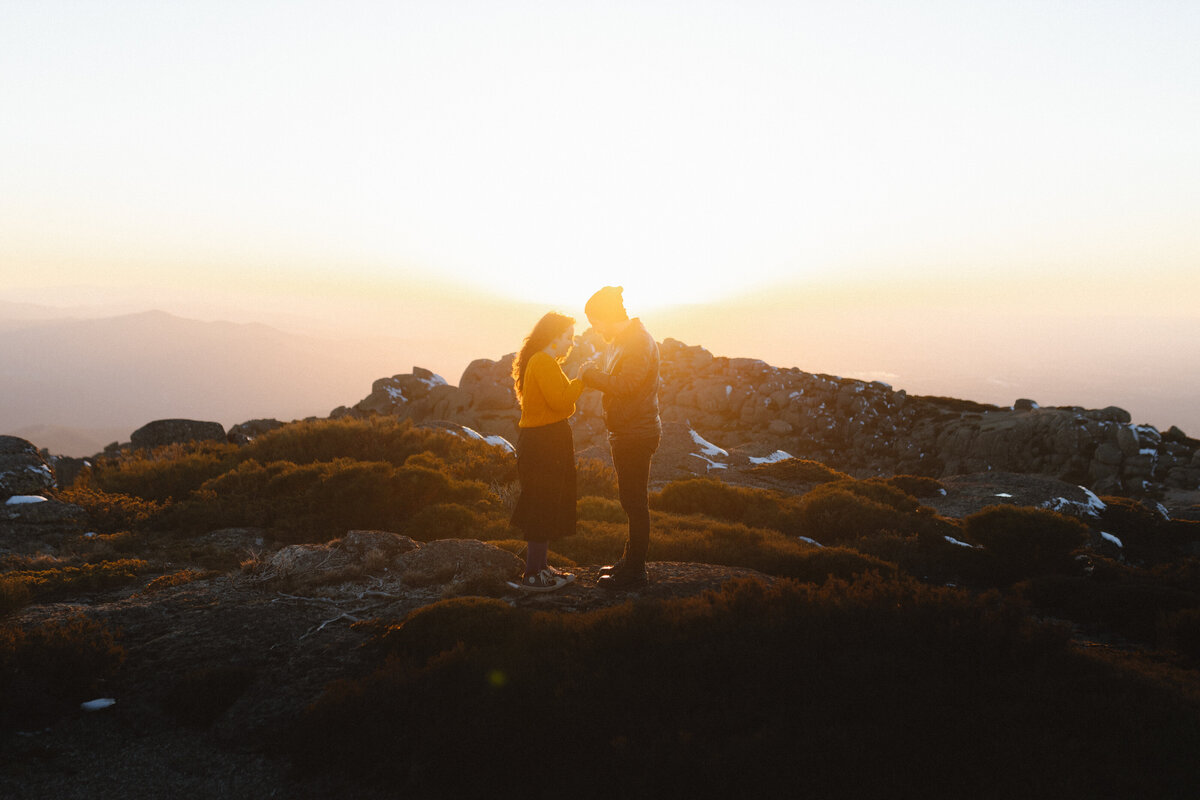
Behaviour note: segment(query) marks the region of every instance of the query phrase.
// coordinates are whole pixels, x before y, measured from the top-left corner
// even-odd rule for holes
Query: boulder
[[[221,423],[186,419],[164,419],[150,422],[132,433],[130,439],[133,448],[149,450],[167,445],[206,441],[227,442],[226,433]]]
[[[19,437],[5,435],[0,437],[0,501],[15,495],[35,495],[53,488],[55,484],[53,472],[49,464],[32,443]]]
[[[426,543],[400,557],[399,567],[403,581],[410,586],[426,586],[441,585],[449,595],[471,587],[485,588],[497,586],[519,574],[523,567],[522,559],[489,543],[468,539],[444,539]]]
[[[232,443],[242,445],[246,444],[258,437],[270,431],[283,427],[284,423],[274,419],[257,419],[237,424],[230,428],[227,435],[227,440]]]

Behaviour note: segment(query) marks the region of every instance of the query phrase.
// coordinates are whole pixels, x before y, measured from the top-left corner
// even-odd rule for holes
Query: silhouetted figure
[[[571,350],[574,339],[574,318],[553,312],[543,316],[523,343],[513,365],[513,379],[521,410],[517,448],[517,462],[521,491],[512,516],[512,524],[522,531],[527,542],[525,570],[518,585],[525,590],[544,592],[559,588],[573,580],[573,575],[556,570],[548,565],[549,542],[576,532],[576,469],[573,436],[568,420],[575,412],[575,403],[584,388],[581,380],[569,380],[559,364]]]
[[[629,520],[628,538],[622,556],[615,564],[601,568],[600,585],[609,588],[625,588],[644,584],[647,580],[645,566],[650,530],[648,486],[651,459],[662,437],[658,403],[659,373],[659,354],[656,342],[638,318],[629,319],[623,304],[622,287],[604,287],[589,299],[584,309],[592,326],[610,345],[610,354],[605,368],[588,365],[583,368],[580,377],[584,385],[601,391],[613,462],[617,474],[620,502]]]

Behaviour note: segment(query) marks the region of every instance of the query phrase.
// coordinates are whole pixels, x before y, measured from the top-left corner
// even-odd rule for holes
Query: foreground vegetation
[[[1200,523],[1171,520],[1126,498],[1108,498],[1104,516],[1089,523],[1047,509],[995,506],[961,519],[942,518],[922,502],[940,490],[938,482],[909,475],[859,481],[811,461],[786,465],[809,490],[796,494],[747,488],[701,478],[671,482],[653,494],[651,559],[753,568],[772,582],[741,580],[698,598],[638,601],[586,613],[535,612],[492,598],[465,597],[428,606],[406,617],[361,623],[372,642],[370,670],[332,684],[274,747],[302,766],[417,794],[519,794],[517,782],[537,764],[539,782],[585,796],[702,796],[760,790],[827,796],[868,792],[920,796],[1187,796],[1200,778],[1192,752],[1200,736]],[[353,529],[389,530],[417,539],[476,538],[519,553],[523,545],[507,522],[516,493],[514,457],[481,442],[391,419],[295,422],[245,445],[178,446],[103,460],[57,496],[86,510],[89,536],[72,538],[54,554],[9,555],[0,565],[0,614],[11,615],[30,604],[122,588],[147,594],[235,568],[240,556],[204,543],[212,530],[250,528],[277,544],[330,541]],[[115,632],[85,617],[57,627],[5,624],[0,630],[0,697],[16,698],[29,686],[69,706],[119,670],[126,655]],[[578,534],[555,543],[551,561],[562,565],[603,563],[618,553],[626,531],[612,470],[595,461],[580,467]],[[11,730],[24,713],[16,700],[0,701],[0,722]],[[202,705],[178,717],[210,725],[212,705]],[[248,678],[240,673],[217,683],[241,686]]]

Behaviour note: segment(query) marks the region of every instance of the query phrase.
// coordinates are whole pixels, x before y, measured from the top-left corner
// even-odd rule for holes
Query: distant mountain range
[[[289,419],[328,415],[332,409],[361,394],[376,378],[409,370],[413,364],[403,341],[382,339],[337,341],[290,334],[264,325],[196,321],[157,311],[93,319],[64,317],[61,311],[25,304],[1,303],[0,312],[0,381],[4,396],[0,409],[0,433],[22,436],[60,455],[91,455],[155,418],[189,417],[219,421],[227,426],[258,417]]]

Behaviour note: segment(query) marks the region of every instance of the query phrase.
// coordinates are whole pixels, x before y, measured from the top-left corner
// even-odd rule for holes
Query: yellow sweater
[[[548,425],[570,417],[576,412],[575,403],[584,388],[580,379],[569,380],[556,360],[542,350],[531,356],[526,367],[521,403],[521,416],[518,427],[527,428]]]

